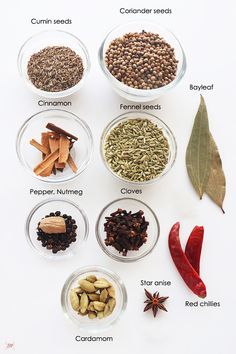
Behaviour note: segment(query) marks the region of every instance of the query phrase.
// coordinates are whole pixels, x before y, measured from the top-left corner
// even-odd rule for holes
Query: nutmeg
[[[51,234],[65,233],[66,231],[66,225],[65,220],[63,217],[59,216],[52,216],[50,217],[44,218],[40,221],[39,226],[39,227],[44,233]]]

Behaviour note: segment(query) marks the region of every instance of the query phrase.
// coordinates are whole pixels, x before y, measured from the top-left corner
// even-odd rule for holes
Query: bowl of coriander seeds
[[[101,138],[100,147],[101,156],[105,166],[111,174],[121,180],[129,183],[142,185],[151,183],[157,181],[171,169],[176,159],[177,149],[175,138],[171,130],[163,121],[152,114],[144,112],[129,112],[119,116],[110,122],[104,130]]]
[[[186,70],[186,58],[181,44],[172,32],[160,25],[146,21],[134,21],[117,26],[108,33],[101,45],[99,51],[99,60],[100,66],[105,76],[109,81],[115,91],[121,96],[131,101],[144,102],[153,100],[159,97],[177,85],[184,75]]]
[[[35,93],[43,97],[52,99],[66,97],[78,91],[83,85],[90,69],[90,61],[88,52],[84,44],[74,35],[64,31],[58,30],[47,30],[36,34],[29,38],[22,46],[19,52],[18,59],[18,67],[20,75],[27,86]]]

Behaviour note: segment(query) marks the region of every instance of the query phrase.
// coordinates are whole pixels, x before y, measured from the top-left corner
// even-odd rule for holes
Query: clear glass
[[[124,181],[131,184],[138,185],[142,185],[149,184],[155,182],[165,175],[172,167],[176,159],[177,151],[177,147],[175,138],[172,132],[168,126],[159,118],[152,114],[140,111],[130,112],[120,115],[110,122],[104,130],[100,142],[100,150],[103,162],[106,167],[112,174],[114,176],[120,180]],[[130,119],[148,119],[160,129],[161,129],[168,142],[169,146],[169,155],[168,162],[165,167],[161,174],[154,178],[150,180],[141,182],[137,181],[131,181],[120,176],[114,172],[106,160],[104,148],[105,143],[106,139],[109,134],[119,123],[126,121]]]
[[[66,281],[63,287],[61,294],[61,303],[63,311],[67,318],[73,321],[75,325],[77,325],[80,330],[92,333],[100,332],[105,330],[110,326],[115,324],[125,310],[127,303],[127,294],[125,286],[119,276],[107,269],[103,267],[94,265],[81,268],[72,273]],[[89,319],[88,316],[83,316],[79,315],[72,309],[69,298],[70,290],[78,286],[78,281],[84,278],[89,275],[94,275],[98,278],[105,278],[114,286],[116,294],[116,306],[112,314],[106,318],[100,319]]]
[[[48,199],[36,205],[31,211],[26,221],[25,229],[26,235],[27,240],[32,249],[42,256],[54,260],[68,258],[73,256],[80,252],[83,242],[87,239],[89,230],[89,226],[87,217],[84,212],[79,206],[72,202],[66,199]],[[77,234],[76,241],[70,244],[70,246],[64,251],[60,251],[54,255],[50,249],[49,250],[42,246],[41,241],[37,241],[37,228],[39,221],[51,212],[55,212],[59,210],[63,214],[71,215],[73,219],[75,219],[77,227]]]
[[[48,98],[54,99],[59,98],[66,97],[73,94],[79,90],[83,85],[88,74],[90,69],[90,61],[88,52],[84,44],[74,35],[64,31],[58,30],[46,30],[32,36],[24,43],[20,49],[18,56],[18,69],[21,76],[26,85],[35,93],[43,97]],[[66,90],[57,92],[49,92],[41,90],[35,87],[29,79],[27,72],[27,65],[30,58],[33,54],[48,46],[65,46],[70,48],[76,52],[81,58],[83,62],[84,67],[84,71],[82,79],[78,83],[72,87]]]
[[[182,47],[178,40],[173,33],[164,27],[158,24],[146,21],[133,21],[128,23],[122,24],[112,29],[107,35],[101,45],[99,51],[99,62],[102,70],[106,77],[109,81],[113,88],[118,94],[124,98],[132,101],[141,102],[145,102],[153,100],[161,96],[171,89],[175,87],[180,81],[184,75],[186,70],[186,60],[184,52]],[[143,30],[158,34],[162,37],[174,48],[176,58],[179,62],[178,63],[176,78],[172,82],[165,86],[159,88],[148,90],[136,89],[128,86],[124,84],[115,78],[109,71],[106,66],[105,61],[105,54],[112,40],[120,37],[127,33],[132,32],[140,32]]]
[[[111,258],[117,261],[124,262],[134,262],[140,260],[148,255],[152,252],[156,245],[158,241],[160,233],[160,225],[156,215],[153,211],[148,205],[141,201],[133,198],[121,198],[111,202],[103,208],[98,218],[96,225],[96,235],[98,243],[103,251]],[[145,218],[149,223],[147,230],[148,235],[147,242],[142,245],[138,251],[128,251],[127,256],[123,256],[121,252],[120,254],[113,246],[106,246],[104,241],[106,237],[106,233],[104,230],[105,217],[111,216],[109,215],[114,212],[119,208],[124,209],[128,211],[132,211],[134,213],[143,210]]]
[[[64,110],[52,109],[50,110],[45,110],[38,113],[29,118],[22,126],[19,131],[17,136],[16,147],[18,158],[25,169],[33,176],[43,181],[50,183],[60,183],[72,180],[84,171],[90,161],[93,145],[93,140],[91,130],[85,122],[74,114]],[[41,139],[41,133],[47,131],[46,126],[50,122],[78,137],[78,141],[74,143],[73,149],[71,149],[71,154],[78,168],[76,173],[73,172],[67,164],[63,172],[57,172],[57,175],[52,174],[47,177],[36,176],[36,175],[33,171],[34,167],[42,161],[42,153],[29,144],[30,140],[34,139],[40,143]]]

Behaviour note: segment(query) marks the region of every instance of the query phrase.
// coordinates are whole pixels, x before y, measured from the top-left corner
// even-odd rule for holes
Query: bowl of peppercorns
[[[37,204],[30,213],[27,219],[25,228],[27,240],[30,246],[40,255],[51,259],[57,259],[74,256],[79,251],[83,242],[87,239],[88,233],[88,221],[84,211],[71,201],[62,199],[50,199]]]
[[[160,232],[160,227],[158,219],[153,210],[145,203],[137,199],[131,198],[121,198],[113,201],[104,207],[99,215],[96,225],[96,235],[98,243],[103,251],[111,258],[117,261],[124,262],[135,262],[149,255],[154,249],[158,241]]]
[[[144,102],[154,100],[176,86],[183,76],[186,70],[186,58],[182,47],[178,40],[173,33],[164,27],[155,23],[135,21],[123,24],[116,27],[108,33],[101,45],[99,51],[99,62],[103,72],[116,92],[121,96],[132,101]]]

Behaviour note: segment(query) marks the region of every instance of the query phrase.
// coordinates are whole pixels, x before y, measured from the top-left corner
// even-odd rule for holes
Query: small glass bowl
[[[74,35],[64,31],[58,30],[45,30],[30,37],[22,46],[19,52],[18,57],[18,69],[21,76],[24,81],[29,88],[35,93],[43,97],[48,98],[54,99],[59,98],[66,97],[76,92],[82,87],[89,72],[90,68],[90,61],[88,52],[86,48],[82,42]],[[68,47],[76,52],[81,58],[83,62],[84,70],[83,76],[81,80],[75,85],[69,89],[57,92],[50,92],[39,89],[33,85],[28,76],[27,71],[27,66],[30,58],[33,54],[38,52],[48,46],[63,46]]]
[[[152,183],[158,180],[168,172],[169,172],[173,165],[176,159],[177,151],[177,147],[175,138],[172,132],[168,126],[159,118],[152,114],[141,111],[135,112],[130,112],[120,115],[114,119],[107,125],[102,134],[100,142],[100,151],[104,164],[108,170],[112,173],[112,175],[121,180],[125,182],[137,185],[144,185]],[[122,177],[114,172],[108,163],[105,156],[104,147],[107,137],[110,133],[119,123],[126,121],[130,119],[148,119],[159,128],[161,129],[168,142],[169,146],[169,157],[168,162],[165,167],[161,174],[150,180],[146,181],[131,181]]]
[[[103,251],[111,258],[117,261],[124,262],[128,263],[137,261],[145,257],[151,253],[155,247],[158,241],[160,233],[160,225],[158,220],[154,212],[148,205],[141,201],[133,198],[121,198],[111,202],[103,208],[98,218],[96,225],[96,235],[98,243]],[[128,251],[127,256],[123,256],[121,252],[120,254],[113,246],[106,246],[104,241],[106,237],[106,233],[104,230],[105,217],[109,217],[111,213],[115,212],[119,208],[129,211],[133,213],[137,212],[141,209],[144,213],[145,218],[149,223],[147,230],[148,237],[147,238],[147,242],[142,245],[138,251]]]
[[[54,109],[48,109],[40,112],[27,119],[20,129],[17,136],[16,147],[18,158],[25,169],[33,176],[43,181],[50,183],[60,183],[72,180],[84,171],[90,161],[93,145],[93,140],[91,131],[86,123],[73,113],[64,110]],[[57,172],[57,175],[51,174],[50,176],[46,177],[37,176],[33,171],[34,167],[42,161],[42,153],[34,147],[30,145],[30,140],[33,139],[40,143],[41,141],[41,133],[44,132],[49,131],[45,126],[50,122],[78,137],[78,141],[75,141],[71,154],[78,168],[76,173],[73,172],[67,164],[63,172]]]
[[[63,311],[67,318],[68,318],[74,322],[74,324],[78,326],[79,330],[95,333],[102,331],[106,329],[112,325],[116,323],[120,316],[125,310],[127,303],[127,294],[125,286],[119,276],[107,269],[100,266],[86,266],[88,267],[81,268],[72,273],[66,281],[63,287],[61,294],[61,303]],[[102,319],[89,319],[88,316],[83,316],[79,315],[72,309],[69,298],[70,294],[70,290],[78,286],[78,280],[83,279],[89,275],[94,275],[98,278],[105,278],[112,284],[115,289],[116,297],[116,305],[114,310],[111,315]]]
[[[107,35],[102,43],[100,47],[98,56],[100,65],[103,72],[115,91],[121,96],[126,99],[137,102],[145,102],[153,100],[161,96],[171,89],[175,87],[183,77],[186,70],[186,60],[184,52],[182,47],[178,40],[171,31],[162,26],[158,24],[145,21],[133,21],[128,23],[122,24],[112,29]],[[147,90],[137,89],[128,86],[124,84],[115,78],[110,72],[107,68],[105,62],[105,55],[108,48],[110,44],[113,40],[122,36],[127,33],[132,32],[140,32],[143,30],[158,34],[162,37],[174,48],[175,52],[175,56],[178,61],[177,73],[175,79],[167,85],[159,88]]]
[[[76,204],[66,199],[48,199],[36,205],[31,211],[26,221],[25,229],[27,240],[32,249],[42,256],[54,260],[67,258],[71,257],[75,255],[80,251],[81,245],[88,237],[89,227],[88,220],[83,210],[79,208]],[[60,251],[55,254],[51,251],[42,246],[41,241],[37,240],[37,228],[39,221],[51,212],[60,211],[62,216],[64,214],[71,215],[73,219],[75,219],[77,227],[77,233],[76,242],[71,243],[69,247],[64,251]]]

